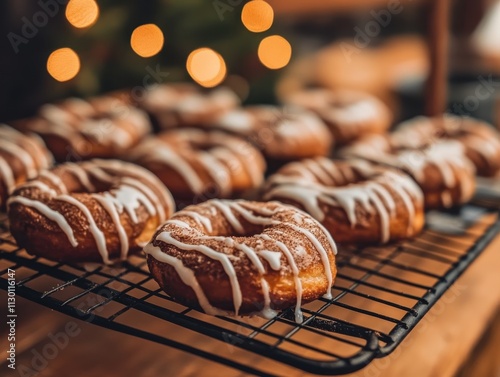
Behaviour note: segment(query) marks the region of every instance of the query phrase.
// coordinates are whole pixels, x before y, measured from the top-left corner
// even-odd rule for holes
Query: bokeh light
[[[244,25],[247,29],[253,32],[263,32],[267,30],[272,26],[274,18],[274,12],[272,7],[266,2],[262,0],[253,0],[245,4],[242,11],[241,18]]]
[[[222,56],[215,51],[209,48],[204,47],[196,50],[192,51],[188,57],[186,65],[187,70],[190,75],[196,82],[205,87],[213,87],[218,85],[226,78],[227,70],[225,62]]]
[[[151,57],[159,53],[163,47],[164,41],[164,36],[162,31],[157,25],[153,24],[146,24],[138,27],[134,30],[131,36],[131,41],[130,41],[133,51],[142,57]]]
[[[91,26],[97,21],[99,14],[99,9],[98,5],[95,0],[70,0],[67,5],[66,10],[66,17],[70,24],[77,28],[86,28]]]
[[[72,79],[77,75],[80,70],[80,60],[76,52],[69,48],[61,48],[51,53],[47,61],[47,70],[52,77],[56,80],[61,82],[68,81]]]
[[[292,52],[292,48],[290,44],[286,39],[281,36],[277,35],[273,35],[263,39],[259,45],[258,52],[259,58],[263,65],[270,69],[279,69],[285,67],[289,62],[291,58]]]

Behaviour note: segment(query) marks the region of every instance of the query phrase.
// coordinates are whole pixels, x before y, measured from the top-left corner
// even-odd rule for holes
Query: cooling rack
[[[3,290],[7,285],[7,270],[16,269],[16,294],[47,307],[93,324],[189,352],[250,374],[270,375],[255,368],[255,362],[235,359],[232,349],[244,350],[311,373],[336,375],[349,373],[361,369],[374,359],[385,357],[391,353],[500,231],[497,200],[482,198],[471,204],[450,212],[430,212],[426,230],[417,238],[390,246],[353,249],[340,247],[338,258],[338,277],[333,290],[333,300],[321,299],[305,305],[303,309],[305,321],[301,324],[295,324],[293,312],[287,309],[273,319],[211,317],[176,303],[159,288],[149,275],[143,257],[134,257],[122,265],[110,267],[94,265],[68,265],[30,256],[22,249],[18,248],[9,233],[5,215],[0,215],[0,278]],[[169,326],[181,327],[188,334],[202,334],[216,344],[207,349],[198,344],[191,344],[189,335],[179,339],[169,338]]]

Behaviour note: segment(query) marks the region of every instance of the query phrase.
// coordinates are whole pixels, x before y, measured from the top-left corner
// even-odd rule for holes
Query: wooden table
[[[390,376],[434,376],[439,377],[454,376],[462,370],[461,376],[500,376],[500,361],[497,354],[500,344],[500,315],[498,311],[500,303],[500,238],[499,236],[436,305],[394,353],[387,358],[376,360],[366,368],[352,375],[365,377]],[[160,345],[75,320],[18,297],[18,317],[17,365],[28,367],[34,373],[40,362],[35,357],[52,340],[47,335],[62,332],[69,322],[77,321],[80,332],[63,347],[38,375],[43,376],[146,376],[241,376],[245,374],[209,361]],[[252,354],[235,351],[233,355],[252,360],[252,365],[279,375],[302,376],[302,372],[262,358]],[[159,332],[168,332],[173,336],[184,336],[184,342],[194,343],[207,340],[196,334],[190,333],[173,325],[166,324]],[[25,374],[20,374],[19,369],[12,374],[6,367],[6,359],[0,361],[1,376],[30,376],[29,370],[25,369]],[[6,328],[2,325],[1,350],[5,355]],[[0,302],[6,301],[6,291],[0,291]]]

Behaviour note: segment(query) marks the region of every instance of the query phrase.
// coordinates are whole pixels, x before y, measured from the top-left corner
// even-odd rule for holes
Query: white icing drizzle
[[[36,181],[31,181],[24,184],[23,184],[22,188],[24,189],[33,187],[39,189],[39,190],[48,194],[52,196],[56,196],[57,195],[57,191],[46,184],[40,181],[34,180]]]
[[[319,253],[324,267],[324,271],[327,277],[328,287],[331,287],[333,283],[333,278],[330,263],[330,261],[328,257],[328,253],[321,243],[316,237],[315,235],[308,230],[291,223],[285,223],[289,226],[296,231],[306,236],[311,242]],[[330,299],[332,298],[330,288],[328,288],[324,298]]]
[[[234,312],[237,317],[242,303],[242,294],[235,270],[228,256],[203,245],[190,245],[182,242],[172,237],[170,232],[163,232],[158,234],[156,238],[159,241],[175,246],[182,250],[193,251],[198,251],[212,259],[220,262],[229,279],[232,289],[232,295],[234,306]]]
[[[276,310],[271,309],[270,287],[266,280],[262,277],[261,282],[262,289],[264,300],[264,305],[263,309],[259,313],[262,317],[266,319],[270,319],[274,318],[278,314]],[[298,318],[300,319],[300,324],[302,322],[302,318]]]
[[[220,196],[226,197],[231,194],[234,176],[239,172],[248,175],[252,187],[256,187],[262,183],[265,163],[258,151],[251,145],[234,137],[218,132],[206,132],[195,130],[182,130],[185,132],[173,131],[148,140],[144,142],[132,152],[131,160],[147,166],[151,163],[157,163],[162,164],[176,171],[186,183],[191,191],[196,194],[200,194],[206,189],[209,182],[204,182],[203,177],[208,176],[220,191]]]
[[[0,156],[0,173],[6,187],[8,195],[12,192],[16,184],[14,174],[11,168],[4,158]]]
[[[230,237],[210,236],[202,236],[196,237],[200,244],[187,244],[173,235],[189,236],[188,232],[191,228],[187,223],[174,219],[168,221],[165,226],[174,226],[182,229],[165,229],[156,236],[156,240],[173,246],[181,250],[197,251],[212,259],[219,261],[227,275],[231,284],[234,307],[234,314],[237,315],[243,299],[237,276],[232,263],[238,259],[231,255],[227,255],[206,245],[208,240],[220,242],[221,247],[233,247],[243,252],[261,276],[261,286],[264,304],[259,314],[266,318],[272,318],[277,314],[271,307],[270,287],[264,277],[266,270],[261,258],[266,261],[271,269],[278,271],[282,268],[281,263],[281,255],[285,256],[293,273],[297,299],[295,310],[295,318],[298,323],[303,322],[303,316],[300,309],[302,300],[302,286],[299,269],[296,263],[294,254],[284,243],[272,238],[267,234],[263,233],[254,236],[277,246],[279,251],[264,246],[262,242],[257,244],[257,250]],[[256,207],[246,208],[244,201],[233,201],[213,200],[209,202],[212,208],[217,208],[237,232],[244,234],[243,226],[235,214],[237,214],[250,223],[257,225],[276,225],[283,224],[304,235],[311,243],[317,251],[323,264],[326,277],[330,288],[333,281],[328,252],[312,232],[288,222],[283,222],[258,215],[271,216],[283,209],[270,210]],[[220,314],[219,309],[213,307],[208,301],[193,272],[182,264],[181,260],[168,255],[153,245],[153,240],[144,250],[157,260],[173,266],[185,284],[192,287],[203,310],[209,314]],[[193,218],[200,226],[211,220],[195,212],[189,210],[179,212],[179,216],[187,216]],[[321,230],[327,238],[332,250],[337,253],[335,243],[325,228],[321,226]],[[316,224],[305,213],[300,212],[304,218],[301,222],[308,220]],[[303,246],[300,253],[303,257],[306,253]],[[326,297],[332,297],[329,288]],[[213,226],[202,225],[207,229]]]
[[[259,250],[258,255],[265,259],[273,270],[279,271],[281,267],[281,253],[273,251],[267,250]]]
[[[225,113],[219,117],[216,122],[218,127],[222,129],[227,130],[233,132],[238,132],[249,133],[254,129],[255,125],[255,120],[250,114],[245,111],[240,109],[236,109]]]
[[[196,212],[187,210],[183,210],[182,213],[184,215],[192,218],[199,226],[203,226],[209,234],[213,231],[212,224],[209,218],[206,217]]]
[[[97,225],[94,218],[88,208],[82,203],[73,197],[68,195],[61,195],[55,198],[57,200],[66,202],[73,205],[79,209],[87,219],[90,231],[94,237],[98,250],[101,255],[102,259],[105,264],[110,264],[109,256],[106,243],[106,238],[103,232]]]
[[[136,188],[128,185],[122,184],[118,188],[111,191],[116,200],[124,209],[130,217],[133,222],[136,223],[138,222],[136,211],[140,204],[143,204],[150,215],[155,215],[156,211],[154,206],[144,194]]]
[[[129,249],[129,240],[124,227],[121,222],[118,208],[114,199],[108,195],[101,195],[93,194],[92,197],[99,202],[100,205],[107,211],[111,218],[116,228],[119,239],[120,240],[121,250],[120,256],[121,260],[125,260],[127,256]]]
[[[91,182],[87,173],[82,167],[77,164],[68,162],[64,165],[70,168],[67,171],[71,173],[89,193],[95,191],[95,188]]]
[[[170,147],[164,143],[146,143],[143,145],[144,149],[143,156],[148,160],[158,162],[166,165],[170,167],[180,174],[183,179],[184,179],[191,190],[196,194],[202,193],[204,189],[204,185],[198,174],[193,168],[190,163]]]
[[[30,126],[32,130],[41,134],[51,134],[60,136],[71,145],[75,147],[82,141],[86,139],[92,139],[103,145],[124,148],[133,144],[134,140],[133,135],[142,136],[149,132],[150,126],[143,112],[127,105],[117,98],[100,97],[91,99],[90,102],[79,98],[70,98],[56,105],[48,104],[41,107],[39,111],[39,116],[47,121],[43,122],[35,122]]]
[[[244,233],[244,229],[242,225],[238,220],[231,210],[231,208],[222,201],[215,200],[210,203],[216,208],[221,211],[224,216],[228,221],[233,228],[239,233],[242,234]]]
[[[292,179],[285,177],[280,183],[280,175],[276,176],[270,180],[274,185],[265,195],[265,199],[278,198],[283,198],[292,200],[301,204],[305,210],[319,221],[324,221],[325,215],[319,203],[342,207],[352,227],[355,227],[358,223],[355,206],[360,205],[369,213],[376,212],[380,218],[381,232],[381,242],[387,242],[390,238],[390,223],[395,213],[396,205],[391,191],[395,192],[403,201],[408,210],[409,220],[408,232],[410,234],[415,215],[415,208],[411,196],[419,203],[422,199],[422,194],[418,186],[409,179],[393,172],[387,171],[371,180],[340,187],[329,187],[312,182],[291,177]],[[357,169],[367,178],[373,175],[368,164],[356,164]]]
[[[303,289],[299,274],[299,270],[296,263],[293,255],[287,246],[282,242],[273,240],[270,236],[263,234],[258,236],[267,241],[275,242],[275,244],[283,253],[287,259],[289,265],[292,271],[296,292],[297,299],[295,309],[295,319],[297,323],[302,323],[303,319],[303,315],[301,309],[302,297],[303,293]]]
[[[4,140],[0,145],[0,151],[3,151],[15,157],[20,160],[22,164],[28,178],[34,178],[37,174],[37,166],[35,161],[33,157],[21,147],[13,142],[9,142],[9,140]]]
[[[190,229],[189,224],[186,223],[182,221],[176,219],[172,219],[168,221],[170,222],[168,223],[174,224],[182,228],[186,229]]]
[[[53,210],[47,205],[39,201],[37,201],[26,198],[19,196],[9,198],[8,203],[9,206],[14,203],[18,203],[25,206],[34,208],[44,216],[53,221],[56,222],[61,229],[66,235],[71,245],[74,247],[78,246],[78,243],[74,235],[73,229],[71,227],[64,216],[58,212]]]
[[[144,249],[145,253],[152,256],[154,258],[159,261],[173,266],[179,276],[184,284],[192,288],[203,311],[210,315],[226,315],[229,314],[211,305],[203,291],[193,271],[190,269],[184,266],[181,260],[167,254],[162,251],[159,247],[155,247],[151,242]]]
[[[170,209],[174,208],[173,200],[167,191],[163,189],[158,179],[148,172],[133,165],[110,160],[92,160],[79,165],[70,163],[61,166],[57,172],[59,174],[71,174],[78,179],[83,188],[88,190],[90,195],[109,215],[116,230],[120,243],[120,259],[126,259],[130,247],[129,236],[119,216],[125,211],[132,222],[138,223],[137,211],[141,204],[150,216],[158,216],[159,221],[163,222],[171,213],[166,214],[164,203]],[[24,184],[21,188],[34,188],[49,195],[48,199],[62,201],[72,204],[80,210],[87,220],[88,228],[96,243],[97,249],[102,257],[103,262],[107,264],[111,263],[104,233],[97,225],[95,216],[87,206],[68,193],[68,189],[58,175],[51,171],[42,171],[39,177],[46,180],[35,180]],[[47,218],[55,220],[64,232],[72,237],[73,231],[64,216],[52,210],[45,204],[45,200],[31,200],[19,195],[11,200],[25,203],[30,206],[37,207]],[[112,186],[109,192],[92,193],[95,189],[88,176],[92,175],[97,179]],[[156,185],[157,190],[153,191],[147,184]],[[25,191],[21,195],[30,195],[30,191]],[[72,242],[73,247],[77,246],[76,242]]]
[[[200,151],[199,154],[200,161],[203,165],[208,173],[212,178],[221,191],[221,196],[227,196],[231,191],[231,183],[232,183],[230,174],[226,166],[209,152]]]
[[[40,172],[39,177],[44,178],[51,182],[52,185],[59,188],[63,194],[67,194],[68,193],[66,185],[64,183],[58,176],[51,172],[47,170],[44,170]]]
[[[127,185],[129,188],[133,188],[138,190],[137,198],[146,208],[150,215],[154,215],[158,214],[160,223],[166,220],[167,215],[165,212],[164,208],[158,200],[155,200],[156,196],[154,192],[148,187],[144,184],[138,180],[127,177],[122,179],[123,184]],[[167,200],[168,205],[169,203],[169,208],[173,208],[172,200]],[[144,197],[141,196],[144,195]]]
[[[481,155],[484,159],[488,161],[488,160],[496,157],[500,151],[500,142],[497,135],[491,135],[491,138],[484,137],[477,135],[471,134],[466,137],[465,141],[466,145],[477,153]]]

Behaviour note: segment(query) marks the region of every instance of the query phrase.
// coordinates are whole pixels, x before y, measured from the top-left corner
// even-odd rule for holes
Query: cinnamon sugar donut
[[[389,109],[384,103],[374,96],[367,93],[350,90],[342,90],[332,91],[325,89],[315,89],[313,90],[307,90],[295,93],[289,96],[285,101],[290,104],[302,107],[315,112],[326,124],[329,128],[333,135],[335,140],[338,145],[345,145],[367,134],[378,134],[385,133],[389,128],[393,119]]]
[[[135,165],[114,160],[92,160],[78,164],[72,163],[62,164],[50,170],[42,171],[38,177],[18,187],[8,202],[8,213],[11,231],[19,246],[25,248],[31,254],[54,260],[68,262],[92,262],[101,261],[107,265],[117,259],[124,260],[128,254],[139,252],[154,233],[157,227],[173,213],[174,205],[169,192],[153,174]]]
[[[155,173],[170,190],[176,199],[202,201],[210,198],[225,197],[230,197],[260,186],[264,178],[265,162],[259,151],[250,144],[239,138],[216,131],[205,131],[194,129],[183,129],[166,132],[147,139],[130,152],[129,159]]]
[[[264,196],[265,200],[276,200],[294,205],[305,210],[326,227],[337,242],[351,244],[385,243],[389,241],[413,236],[419,233],[424,225],[423,202],[422,192],[410,177],[395,170],[378,166],[362,160],[336,161],[325,158],[316,158],[288,164],[268,179]]]
[[[479,120],[467,117],[461,117],[448,114],[442,117],[429,118],[425,117],[418,117],[409,121],[403,122],[393,136],[402,142],[421,144],[427,142],[431,142],[436,139],[449,139],[456,140],[462,144],[465,149],[465,153],[475,166],[477,174],[480,176],[491,177],[497,175],[500,171],[500,133],[487,123]]]
[[[240,100],[236,94],[228,88],[224,87],[219,87],[215,89],[203,91],[198,87],[194,85],[186,83],[171,83],[173,84],[160,85],[154,86],[146,92],[145,97],[137,104],[150,114],[157,124],[160,129],[168,129],[178,127],[196,127],[207,123],[217,116],[240,105]]]
[[[283,107],[260,105],[237,109],[227,112],[216,119],[209,127],[217,129],[244,137],[255,144],[263,153],[268,158],[280,161],[290,161],[310,157],[328,155],[333,142],[326,126],[317,116],[310,112],[291,107]]]
[[[162,289],[176,300],[189,306],[199,308],[210,315],[248,315],[259,314],[267,318],[275,317],[277,311],[295,305],[295,320],[302,323],[301,304],[324,296],[331,299],[330,289],[336,276],[335,258],[336,246],[329,233],[315,220],[300,210],[275,202],[262,203],[258,202],[211,200],[202,204],[188,207],[177,213],[158,230],[151,242],[144,248],[151,273]]]
[[[475,191],[475,168],[467,157],[462,144],[453,140],[437,140],[430,144],[420,144],[421,141],[413,138],[408,139],[394,136],[372,135],[359,141],[341,152],[345,156],[356,157],[398,168],[410,174],[423,190],[425,197],[425,205],[427,209],[438,208],[446,208],[465,203],[471,199]]]
[[[6,125],[0,123],[0,210],[4,209],[7,198],[18,184],[22,183],[28,179],[34,178],[40,170],[48,168],[53,164],[53,158],[44,145],[42,140],[35,135],[25,135]]]
[[[147,115],[142,111],[132,106],[122,99],[114,95],[108,95],[87,100],[76,98],[70,98],[56,104],[48,104],[41,107],[37,117],[23,122],[20,127],[40,135],[59,162],[84,160],[94,158],[115,158],[122,154],[137,143],[152,130]]]

